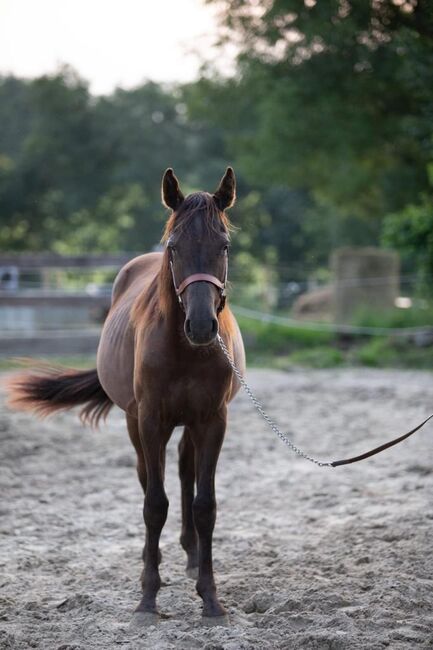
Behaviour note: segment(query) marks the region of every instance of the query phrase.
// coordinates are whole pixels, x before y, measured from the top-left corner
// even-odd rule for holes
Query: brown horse
[[[164,488],[165,448],[175,427],[183,424],[184,430],[179,446],[179,467],[182,501],[182,528],[180,540],[187,555],[187,573],[197,578],[196,588],[203,601],[203,616],[214,622],[224,622],[226,612],[217,597],[212,564],[212,539],[216,516],[214,477],[226,427],[227,405],[240,388],[216,340],[218,331],[242,372],[245,365],[244,350],[239,328],[225,301],[228,260],[229,222],[225,212],[235,201],[235,177],[232,169],[228,168],[215,194],[197,192],[184,198],[172,169],[166,170],[162,185],[163,203],[172,210],[164,232],[165,249],[163,253],[150,253],[135,258],[122,268],[114,282],[111,307],[104,326],[97,355],[97,369],[88,371],[47,370],[36,374],[21,374],[9,384],[11,406],[30,409],[42,415],[83,403],[82,418],[94,424],[115,404],[125,411],[128,432],[136,452],[138,477],[145,493],[143,514],[146,528],[146,539],[143,552],[142,597],[134,616],[137,622],[155,621],[158,616],[156,597],[161,584],[158,566],[160,560],[159,538],[167,516],[168,501]]]

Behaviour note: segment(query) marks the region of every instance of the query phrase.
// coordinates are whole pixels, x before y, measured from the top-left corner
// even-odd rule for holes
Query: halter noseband
[[[226,260],[224,279],[223,283],[216,277],[212,275],[204,273],[196,273],[189,276],[180,283],[180,285],[177,285],[172,261],[170,258],[170,267],[175,291],[180,305],[184,309],[182,298],[182,295],[185,289],[191,284],[196,282],[205,281],[212,284],[218,288],[220,296],[220,303],[217,310],[218,315],[224,308],[226,300],[226,289],[228,270],[228,263]]]

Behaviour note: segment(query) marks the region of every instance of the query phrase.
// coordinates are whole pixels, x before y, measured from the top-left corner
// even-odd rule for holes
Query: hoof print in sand
[[[94,602],[91,596],[84,594],[76,594],[68,598],[63,601],[58,605],[57,604],[57,609],[62,612],[65,612],[77,609],[94,609]]]
[[[255,613],[265,613],[275,603],[273,594],[269,592],[264,591],[262,592],[257,592],[250,598],[246,601],[243,607],[243,611],[248,614]]]

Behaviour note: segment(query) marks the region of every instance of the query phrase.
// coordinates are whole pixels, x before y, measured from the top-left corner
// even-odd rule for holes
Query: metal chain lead
[[[243,377],[241,373],[235,364],[221,336],[218,333],[217,338],[218,342],[233,371],[256,409],[268,425],[283,443],[297,455],[315,464],[320,467],[332,467],[331,462],[322,462],[308,455],[301,450],[280,430],[263,408],[261,404],[257,399]]]

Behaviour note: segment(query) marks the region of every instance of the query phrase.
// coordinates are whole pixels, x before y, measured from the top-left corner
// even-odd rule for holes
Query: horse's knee
[[[164,491],[152,491],[148,490],[144,502],[143,515],[146,526],[153,528],[162,528],[166,520],[168,511],[169,501]]]
[[[214,496],[210,494],[206,495],[202,495],[198,494],[194,499],[192,508],[193,508],[194,521],[198,532],[209,527],[215,523],[216,515],[216,501]]]

